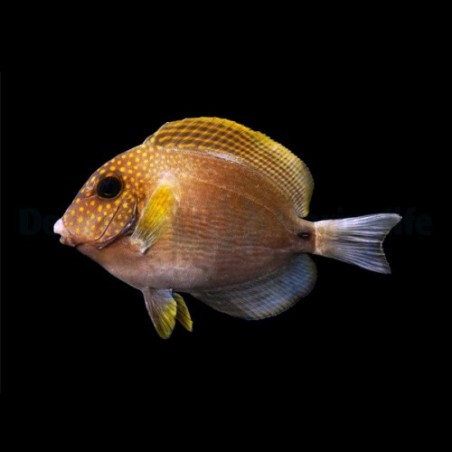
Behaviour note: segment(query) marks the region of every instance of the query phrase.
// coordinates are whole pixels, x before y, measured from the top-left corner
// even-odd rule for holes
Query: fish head
[[[54,233],[61,235],[60,242],[68,246],[91,245],[99,249],[103,248],[118,238],[131,233],[137,217],[137,207],[144,194],[143,181],[136,177],[137,170],[130,169],[127,163],[134,159],[135,150],[131,150],[114,158],[95,171],[80,190],[62,217],[54,224]]]

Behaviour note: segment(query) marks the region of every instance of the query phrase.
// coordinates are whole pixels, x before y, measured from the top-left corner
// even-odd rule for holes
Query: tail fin
[[[356,265],[375,272],[384,273],[391,273],[390,267],[386,259],[383,248],[383,242],[386,236],[393,227],[402,219],[398,214],[378,214],[337,220],[318,221],[314,223],[315,229],[316,244],[314,253]]]

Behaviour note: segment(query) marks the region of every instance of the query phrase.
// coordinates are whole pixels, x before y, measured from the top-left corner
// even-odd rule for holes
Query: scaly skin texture
[[[54,231],[61,235],[61,242],[72,246],[93,259],[115,276],[143,292],[147,308],[157,332],[163,338],[169,338],[177,320],[190,332],[192,327],[190,315],[182,297],[172,291],[190,292],[219,311],[245,318],[264,318],[282,312],[311,290],[316,278],[315,264],[307,257],[299,254],[315,252],[315,229],[312,223],[301,219],[307,215],[313,187],[313,179],[305,164],[284,147],[262,134],[230,121],[216,118],[194,118],[166,124],[141,145],[119,155],[103,165],[89,178],[63,216],[54,226]]]
[[[168,227],[151,249],[143,255],[131,242],[129,236],[119,237],[100,251],[95,244],[85,244],[78,249],[92,258],[117,277],[135,287],[172,288],[184,291],[199,290],[224,286],[253,279],[282,265],[296,252],[310,252],[313,239],[311,223],[298,218],[285,195],[258,173],[234,162],[185,151],[163,160],[167,164],[152,176],[155,183],[149,185],[150,193],[162,177],[171,179],[178,201],[177,210]],[[302,240],[296,235],[303,231],[311,234],[309,239]]]

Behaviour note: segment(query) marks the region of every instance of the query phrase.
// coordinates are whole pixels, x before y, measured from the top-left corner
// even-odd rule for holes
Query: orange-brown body
[[[298,218],[290,202],[284,194],[260,174],[236,162],[186,151],[176,152],[162,169],[160,177],[169,178],[174,189],[178,194],[178,208],[168,227],[155,244],[146,254],[141,254],[130,241],[130,237],[123,237],[101,250],[88,246],[80,249],[113,274],[136,288],[170,288],[186,292],[230,285],[250,280],[279,267],[295,253],[313,251],[313,230],[311,223]],[[300,240],[300,232],[311,232],[310,238]],[[150,183],[149,195],[154,188]],[[160,180],[157,174],[154,180]]]
[[[385,214],[334,221],[310,222],[303,219],[308,213],[313,187],[313,179],[306,165],[287,149],[264,135],[228,120],[213,118],[193,118],[166,124],[141,145],[117,156],[98,169],[84,185],[62,218],[53,226],[64,244],[75,246],[120,279],[143,292],[148,311],[159,335],[164,338],[169,337],[177,320],[191,332],[192,323],[188,308],[179,292],[189,292],[218,311],[241,318],[262,319],[283,312],[312,290],[316,280],[316,266],[307,253],[320,254],[356,264],[374,271],[390,272],[382,248],[382,242],[389,229],[401,219],[397,215]]]

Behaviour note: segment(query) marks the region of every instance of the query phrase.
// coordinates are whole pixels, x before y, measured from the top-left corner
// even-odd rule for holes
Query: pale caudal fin
[[[377,214],[345,219],[320,221],[314,223],[315,229],[315,249],[314,253],[320,255],[353,264],[368,270],[381,273],[391,273],[390,267],[386,259],[383,248],[383,242],[386,236],[393,227],[402,219],[398,214]]]

